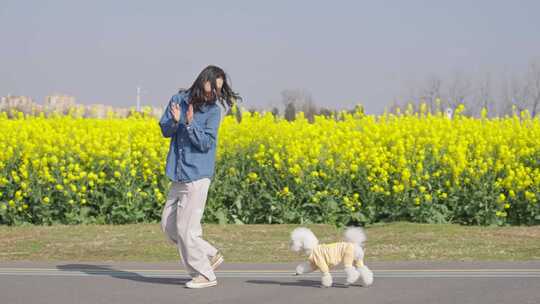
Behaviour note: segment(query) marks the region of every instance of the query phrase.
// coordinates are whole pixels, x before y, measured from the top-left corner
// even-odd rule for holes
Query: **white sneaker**
[[[212,287],[217,285],[217,280],[210,281],[203,276],[199,275],[199,276],[194,278],[190,281],[186,283],[186,287],[192,289],[199,289],[208,287]]]

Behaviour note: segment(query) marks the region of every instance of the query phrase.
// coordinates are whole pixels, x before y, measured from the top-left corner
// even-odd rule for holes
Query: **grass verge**
[[[519,261],[540,259],[540,226],[526,227],[478,227],[438,224],[401,223],[379,224],[367,227],[366,260],[371,261],[402,261],[406,260],[443,261]],[[112,225],[46,226],[0,227],[0,261],[97,261],[120,262],[132,261],[149,262],[169,262],[178,261],[178,254],[175,247],[167,242],[158,224],[137,224],[135,225]],[[261,263],[288,262],[302,260],[299,256],[288,251],[289,233],[298,225],[204,225],[204,237],[224,252],[227,262]],[[323,243],[341,240],[341,231],[333,226],[325,225],[308,225]]]

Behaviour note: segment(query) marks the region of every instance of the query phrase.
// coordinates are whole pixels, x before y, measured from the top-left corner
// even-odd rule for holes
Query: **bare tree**
[[[398,108],[400,108],[401,111],[401,108],[397,99],[397,98],[394,97],[393,101],[388,108],[388,112],[391,113],[396,113]]]
[[[540,109],[540,62],[536,61],[532,61],[529,65],[529,68],[527,76],[527,82],[528,96],[530,100],[529,104],[531,112],[531,117],[535,117]]]
[[[477,91],[476,90],[477,95],[473,102],[480,105],[480,110],[484,109],[484,108],[488,110],[488,114],[493,115],[495,112],[493,96],[492,91],[492,82],[490,73],[486,73],[479,81]]]
[[[528,100],[529,96],[529,90],[527,82],[523,80],[516,76],[511,80],[510,85],[510,90],[511,104],[516,106],[519,112],[524,111],[527,107]]]
[[[456,71],[453,75],[452,79],[449,84],[448,89],[448,99],[449,105],[453,110],[460,104],[464,104],[467,106],[472,106],[469,104],[467,104],[467,97],[471,94],[472,88],[471,80],[462,72]],[[468,113],[469,111],[472,109],[468,109]]]
[[[426,87],[422,91],[422,95],[419,99],[424,102],[428,105],[431,112],[436,112],[441,109],[435,109],[436,106],[435,101],[441,97],[441,92],[442,80],[436,75],[432,75],[428,77],[426,83]]]
[[[488,110],[489,116],[511,114],[514,106],[518,112],[526,110],[530,112],[532,117],[538,116],[540,112],[540,58],[530,62],[526,71],[517,74],[504,72],[500,74],[493,75],[488,72],[482,76],[473,78],[463,71],[455,71],[448,80],[440,78],[436,73],[428,76],[423,84],[412,85],[409,89],[409,98],[405,100],[398,100],[389,106],[392,113],[398,105],[405,108],[412,100],[413,110],[418,111],[420,103],[426,103],[433,113],[448,107],[455,109],[460,104],[466,104],[466,110],[464,114],[471,115],[478,115],[484,107]]]
[[[428,110],[432,113],[435,113],[440,110],[442,105],[438,102],[442,97],[442,87],[443,81],[437,74],[432,74],[427,77],[423,83],[416,87],[410,87],[408,95],[405,99],[400,101],[395,97],[393,102],[390,106],[388,111],[393,112],[398,108],[405,111],[405,110],[411,103],[414,110],[419,109],[421,104],[424,103],[428,106]]]
[[[272,113],[274,117],[278,117],[279,115],[279,109],[277,107],[273,107],[271,113],[272,111]]]
[[[290,103],[286,104],[284,114],[285,119],[289,121],[293,121],[295,120],[296,112],[296,108],[294,102],[288,102]]]
[[[286,89],[281,92],[282,100],[283,104],[289,104],[287,103],[292,102],[299,105],[308,102],[312,102],[312,97],[310,93],[306,90],[302,89]]]
[[[317,113],[317,108],[309,91],[301,89],[286,89],[281,92],[282,101],[285,106],[285,115],[288,120],[295,118],[290,116],[293,109],[296,111],[297,109],[303,112],[308,120],[313,123],[314,117]]]
[[[311,99],[310,99],[301,105],[301,111],[304,112],[305,115],[308,120],[308,121],[313,122],[314,120],[314,118],[318,111],[317,107]]]
[[[327,108],[321,108],[319,111],[319,115],[325,116],[325,117],[329,118],[333,117],[333,111]]]
[[[518,76],[514,75],[510,80],[505,78],[501,87],[502,89],[502,114],[507,114],[511,115],[514,105],[519,113],[527,108],[527,104],[529,92],[528,86],[527,82],[522,79]]]

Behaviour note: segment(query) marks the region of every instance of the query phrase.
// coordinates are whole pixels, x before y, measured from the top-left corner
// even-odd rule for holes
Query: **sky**
[[[162,107],[180,87],[189,87],[202,69],[211,64],[221,66],[231,77],[233,89],[244,96],[244,107],[265,108],[282,105],[280,93],[286,89],[301,89],[310,92],[317,105],[337,109],[350,108],[359,103],[364,105],[368,113],[382,112],[394,100],[402,98],[429,76],[436,74],[444,78],[459,70],[473,75],[506,73],[525,69],[530,60],[540,56],[540,1],[460,1],[278,1],[99,1],[50,1],[0,0],[0,96],[13,95],[30,96],[42,104],[45,96],[56,93],[74,95],[81,104],[99,103],[123,107],[136,105],[136,86],[142,87],[141,104]]]

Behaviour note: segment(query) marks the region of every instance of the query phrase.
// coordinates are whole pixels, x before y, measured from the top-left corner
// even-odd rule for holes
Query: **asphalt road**
[[[188,290],[182,285],[189,279],[178,264],[106,263],[76,263],[72,262],[54,263],[0,263],[0,304],[52,303],[56,304],[79,303],[127,303],[131,304],[140,303],[295,303],[420,303],[490,303],[540,303],[540,261],[513,263],[445,263],[415,262],[375,263],[369,264],[375,275],[375,283],[370,287],[344,286],[344,274],[337,269],[334,273],[334,288],[320,288],[319,273],[300,276],[292,276],[295,264],[226,264],[217,272],[218,286],[200,290]]]

